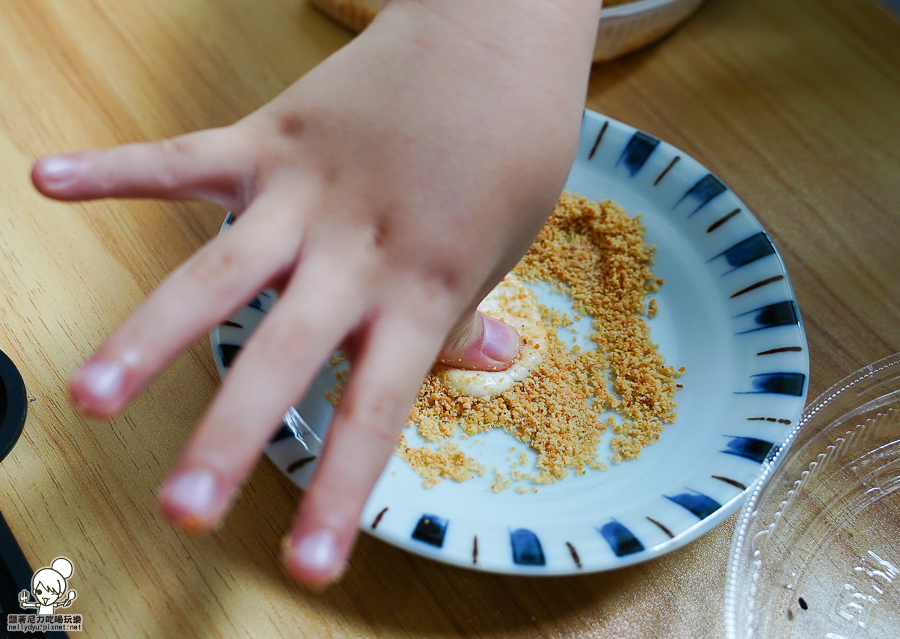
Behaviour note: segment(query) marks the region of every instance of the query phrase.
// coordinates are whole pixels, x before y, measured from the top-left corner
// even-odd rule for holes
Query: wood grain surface
[[[699,540],[658,560],[606,574],[547,579],[515,578],[470,572],[421,559],[367,537],[362,538],[342,582],[318,595],[288,582],[278,564],[279,543],[301,494],[269,461],[261,462],[223,527],[213,534],[193,537],[172,529],[156,512],[155,490],[219,383],[206,340],[178,359],[122,416],[109,422],[91,422],[74,413],[66,394],[66,377],[163,277],[217,231],[225,212],[208,204],[123,201],[60,205],[38,196],[28,180],[32,160],[43,154],[163,137],[231,122],[259,107],[353,36],[301,0],[27,0],[0,0],[0,348],[18,364],[27,385],[29,412],[23,437],[0,466],[0,509],[35,569],[64,554],[75,564],[76,605],[89,637],[608,637],[722,637],[723,588],[734,517]],[[871,0],[710,0],[674,35],[633,55],[594,67],[587,106],[661,137],[689,153],[723,179],[762,221],[787,263],[808,334],[811,363],[810,398],[866,363],[900,350],[900,23]]]

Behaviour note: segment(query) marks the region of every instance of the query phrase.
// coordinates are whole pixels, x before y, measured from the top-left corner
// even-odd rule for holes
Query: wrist
[[[503,47],[514,41],[520,48],[532,44],[540,44],[552,50],[593,47],[600,15],[602,0],[489,0],[385,0],[373,4],[383,4],[384,8],[380,13],[407,12],[418,19],[436,18],[452,28],[461,30],[468,36],[492,47]]]
[[[384,38],[397,38],[399,34],[410,35],[420,49],[423,63],[431,56],[451,56],[460,63],[457,69],[466,75],[487,78],[493,73],[495,86],[507,86],[515,82],[523,82],[542,93],[576,99],[579,113],[583,106],[595,43],[601,0],[489,0],[390,0],[369,29],[381,32]]]

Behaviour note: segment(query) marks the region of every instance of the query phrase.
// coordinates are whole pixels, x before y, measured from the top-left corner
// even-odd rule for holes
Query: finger
[[[349,382],[330,428],[326,446],[311,484],[307,491],[284,549],[283,561],[291,577],[313,587],[323,587],[339,578],[357,536],[361,513],[370,492],[395,446],[422,381],[429,369],[440,343],[438,331],[425,331],[404,317],[396,321],[383,320],[374,326],[361,359],[356,362]]]
[[[72,377],[69,389],[74,402],[84,413],[103,418],[116,414],[169,362],[213,326],[225,320],[275,278],[295,264],[302,240],[302,220],[288,208],[296,205],[288,193],[261,197],[234,225],[205,246],[171,274]]]
[[[196,430],[160,493],[160,503],[163,513],[176,524],[189,529],[207,529],[215,525],[225,512],[237,488],[245,479],[258,459],[264,446],[280,423],[284,412],[302,396],[311,381],[334,347],[358,320],[364,306],[364,298],[356,284],[361,275],[352,269],[341,269],[333,257],[319,254],[305,259],[295,280],[290,282],[282,297],[246,344],[225,379],[220,392]]]
[[[489,371],[507,370],[518,355],[521,347],[520,337],[514,328],[477,310],[474,314],[468,315],[454,327],[437,358],[439,362],[459,368]]]
[[[171,199],[204,199],[235,208],[249,201],[249,190],[254,171],[256,151],[250,135],[241,127],[232,127],[205,130],[170,139],[152,142],[128,144],[101,150],[90,150],[38,159],[32,170],[32,180],[36,188],[46,196],[61,200],[78,200],[111,197],[141,197]]]

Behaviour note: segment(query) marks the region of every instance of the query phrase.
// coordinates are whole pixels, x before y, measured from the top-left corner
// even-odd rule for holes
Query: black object
[[[0,461],[2,461],[12,448],[18,439],[24,426],[27,410],[27,402],[25,386],[22,378],[15,364],[0,350]]]
[[[19,607],[19,593],[23,590],[30,590],[33,572],[5,520],[0,513],[0,639],[12,639],[25,636],[31,639],[63,639],[67,636],[64,632],[26,633],[7,631],[7,615],[12,614],[22,614],[27,612]],[[25,385],[20,373],[12,361],[0,350],[0,462],[6,456],[16,443],[23,429],[27,412],[27,401]]]
[[[8,637],[21,636],[22,633],[11,633],[7,631],[7,615],[12,614],[26,613],[18,606],[18,595],[23,590],[29,590],[32,573],[28,563],[4,519],[0,516],[0,638],[4,639]]]

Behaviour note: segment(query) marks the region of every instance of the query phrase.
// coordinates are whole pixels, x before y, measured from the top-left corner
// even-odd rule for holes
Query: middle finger
[[[101,417],[114,416],[155,375],[180,352],[213,326],[227,318],[275,277],[293,264],[302,241],[302,220],[293,213],[287,195],[263,196],[226,231],[208,243],[171,274],[115,332],[72,378],[71,391],[75,402],[86,412]]]

